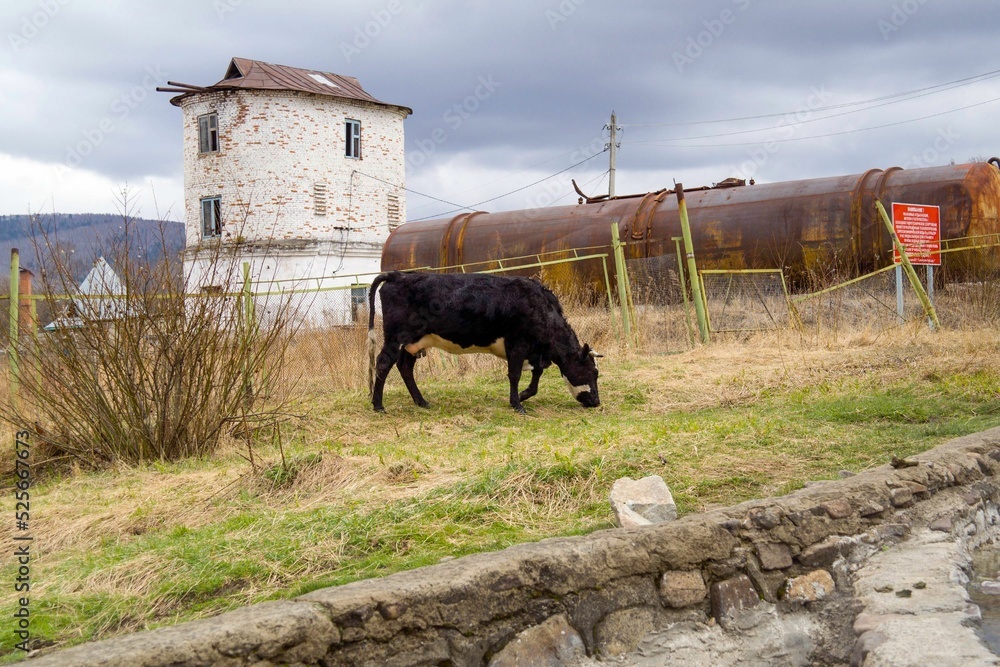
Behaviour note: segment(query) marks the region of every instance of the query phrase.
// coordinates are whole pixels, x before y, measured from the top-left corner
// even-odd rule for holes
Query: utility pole
[[[617,146],[617,132],[620,128],[617,125],[615,111],[611,112],[610,125],[606,126],[610,129],[610,142],[609,146],[610,154],[609,181],[609,198],[615,198],[615,178]]]

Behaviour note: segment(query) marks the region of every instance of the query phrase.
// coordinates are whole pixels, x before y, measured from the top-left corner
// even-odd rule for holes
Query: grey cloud
[[[644,143],[697,134],[719,134],[776,123],[779,119],[707,125],[640,127],[645,124],[687,122],[798,110],[815,89],[825,89],[834,105],[909,90],[989,71],[996,0],[946,3],[941,0],[850,0],[835,3],[747,0],[672,3],[598,0],[428,1],[388,0],[328,2],[245,0],[161,3],[15,0],[1,9],[0,81],[28,79],[21,100],[3,99],[0,134],[3,153],[60,163],[104,126],[111,128],[80,165],[123,181],[150,174],[178,178],[181,171],[181,115],[164,93],[151,93],[132,106],[127,101],[153,67],[185,83],[206,84],[220,80],[230,57],[239,56],[356,76],[373,96],[414,109],[406,124],[409,182],[446,188],[430,175],[459,159],[485,171],[511,173],[558,155],[542,167],[551,174],[572,164],[570,157],[599,139],[612,108],[625,128],[619,168],[644,183],[684,177],[685,172],[718,173],[719,180],[757,154],[774,132],[662,144]],[[894,128],[779,144],[754,171],[758,179],[777,180],[832,175],[903,163],[932,146],[939,129],[951,127],[959,136],[937,159],[944,161],[1000,152],[994,105]],[[1000,96],[998,84],[983,84],[948,94],[797,127],[796,138],[886,123]],[[45,2],[59,4],[59,10],[16,51],[9,43]],[[597,176],[607,161],[602,155],[577,171]],[[481,95],[483,79],[500,83],[487,95]],[[497,202],[521,206],[523,196]],[[630,191],[630,183],[619,181],[618,191]],[[516,178],[497,186],[517,188]],[[688,147],[684,143],[734,145]]]

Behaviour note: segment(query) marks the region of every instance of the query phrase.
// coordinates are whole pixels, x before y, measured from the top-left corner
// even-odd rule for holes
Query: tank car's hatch
[[[633,218],[629,226],[631,230],[631,238],[635,240],[640,240],[647,239],[652,228],[653,216],[658,206],[671,191],[664,189],[659,191],[648,193],[643,196],[639,204],[636,208]]]

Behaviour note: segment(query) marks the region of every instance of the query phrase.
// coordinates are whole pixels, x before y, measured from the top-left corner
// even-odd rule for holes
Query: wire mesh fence
[[[613,256],[610,248],[591,248],[500,260],[448,269],[531,277],[554,290],[580,340],[603,352],[628,348],[647,353],[671,353],[691,348],[699,338],[691,282],[675,253],[625,261],[631,301],[624,300],[633,328],[631,337],[626,336]],[[859,277],[825,277],[826,282],[789,295],[781,270],[713,270],[700,272],[706,313],[713,335],[803,327],[832,334],[858,328],[881,331],[927,319],[922,306],[908,281],[899,290],[893,266]],[[265,284],[249,287],[256,318],[265,322],[283,308],[291,309],[293,330],[281,369],[291,382],[316,390],[367,390],[368,350],[368,295],[373,275],[359,276],[334,287],[305,288],[311,281],[301,281],[275,294]],[[944,253],[946,262],[929,277],[927,268],[917,267],[918,278],[929,288],[942,326],[955,327],[993,325],[1000,317],[1000,240],[956,243]],[[433,352],[418,365],[418,374],[461,374],[486,368],[500,368],[499,362],[477,355],[459,357]],[[28,331],[24,324],[31,309],[22,300],[20,348],[26,348],[32,336],[45,336],[44,326],[66,316],[58,307],[59,295],[35,295],[37,328]],[[0,300],[0,338],[5,350],[10,350],[10,300]],[[198,294],[185,298],[240,298],[236,295]],[[309,318],[293,315],[310,312]]]
[[[756,270],[709,270],[701,272],[701,280],[705,296],[708,320],[712,332],[737,332],[769,330],[788,327],[794,321],[789,308],[788,294],[782,271],[778,269]]]
[[[625,265],[630,287],[635,327],[634,343],[637,349],[662,353],[677,352],[689,348],[694,343],[697,326],[689,299],[688,284],[684,279],[684,273],[680,270],[676,253],[657,256],[627,259]]]
[[[931,322],[921,300],[902,267],[890,265],[859,277],[832,277],[809,292],[791,296],[790,301],[803,326],[835,333],[842,330],[863,328],[874,331],[885,331],[915,322]],[[941,325],[952,328],[973,328],[994,325],[1000,317],[1000,244],[960,243],[969,239],[955,239],[951,248],[943,251],[944,261],[941,266],[914,266],[914,273],[922,291],[926,293]]]
[[[896,271],[890,266],[866,275],[844,281],[829,287],[793,297],[791,301],[803,326],[835,333],[842,330],[862,327],[872,330],[881,330],[897,326],[908,318],[912,319],[923,313],[916,299],[910,298],[903,303],[907,314],[901,320],[897,311]]]

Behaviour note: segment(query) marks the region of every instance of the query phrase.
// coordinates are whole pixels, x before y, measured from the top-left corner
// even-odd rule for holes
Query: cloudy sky
[[[999,0],[849,0],[805,2],[749,0],[655,2],[651,0],[356,0],[176,0],[170,3],[111,0],[5,0],[0,11],[3,38],[0,54],[0,214],[36,212],[116,212],[116,194],[127,184],[143,217],[177,219],[182,215],[181,112],[153,88],[169,80],[205,86],[221,79],[232,56],[355,76],[374,97],[414,109],[406,124],[408,219],[436,217],[462,206],[494,211],[574,202],[571,177],[588,193],[608,192],[608,126],[613,109],[620,127],[615,186],[617,194],[710,184],[732,176],[766,182],[859,173],[871,168],[930,166],[1000,155],[1000,53],[996,47]]]

